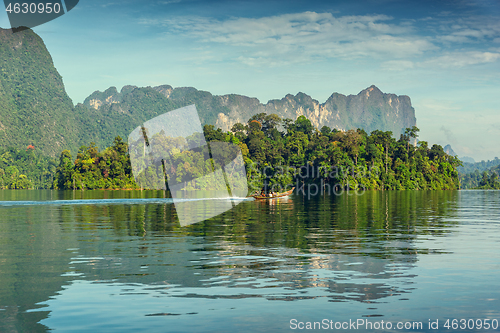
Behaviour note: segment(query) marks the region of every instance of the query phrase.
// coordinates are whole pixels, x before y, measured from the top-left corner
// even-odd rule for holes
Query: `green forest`
[[[296,121],[280,118],[276,114],[255,114],[246,124],[236,123],[229,132],[225,132],[210,125],[204,125],[204,135],[208,142],[227,142],[240,147],[246,167],[248,184],[252,191],[260,189],[265,182],[277,189],[288,185],[299,186],[312,183],[359,190],[423,190],[456,189],[460,187],[457,168],[462,164],[458,158],[447,155],[440,145],[428,146],[427,142],[421,141],[414,145],[419,131],[416,127],[406,129],[405,133],[398,139],[393,138],[392,133],[377,130],[368,135],[363,129],[340,131],[325,126],[320,129],[315,128],[308,119],[301,115]],[[58,161],[38,154],[32,147],[23,150],[6,149],[0,152],[0,187],[5,188],[103,189],[131,189],[138,188],[133,176],[127,145],[120,137],[116,137],[112,146],[100,151],[94,143],[81,147],[74,158],[69,150],[63,150]],[[178,176],[183,179],[192,179],[206,172],[188,151],[177,156]],[[489,175],[485,178],[482,174],[477,187],[486,186],[482,181],[488,179],[488,184],[497,184],[498,179]]]
[[[301,116],[295,121],[288,119],[281,119],[275,115],[259,114],[252,117],[246,125],[236,123],[230,132],[225,133],[211,126],[205,126],[205,135],[209,141],[217,140],[239,144],[244,154],[250,188],[260,188],[265,176],[263,170],[267,168],[266,175],[271,175],[270,184],[283,184],[318,183],[336,185],[353,189],[392,190],[459,189],[459,182],[457,168],[461,163],[457,158],[447,155],[439,144],[428,147],[427,142],[421,141],[416,147],[412,144],[418,136],[418,127],[408,128],[398,141],[393,137],[392,132],[374,131],[369,135],[362,129],[343,131],[333,130],[325,126],[317,130],[306,117]],[[283,173],[283,168],[289,172]]]
[[[460,177],[461,188],[466,189],[500,189],[500,182],[499,178],[500,170],[500,159],[496,157],[492,160],[484,161],[473,163],[463,163],[458,169]]]
[[[29,145],[26,150],[11,148],[0,148],[0,189],[37,189],[52,188],[53,178],[56,172],[56,168],[58,164],[56,159],[45,156],[41,151],[37,151],[34,146]]]
[[[137,188],[134,178],[131,171],[130,160],[127,152],[128,148],[127,144],[119,136],[115,138],[112,148],[111,146],[101,151],[92,143],[88,146],[82,146],[79,150],[73,162],[70,150],[65,150],[61,153],[59,161],[52,186],[55,189],[128,189]]]
[[[500,171],[500,166],[498,166],[482,172],[478,170],[465,174],[460,175],[461,187],[465,189],[500,189],[500,181],[499,177]]]
[[[492,160],[484,161],[472,163],[466,162],[462,163],[464,164],[458,168],[459,173],[463,175],[472,173],[478,170],[481,174],[483,171],[489,171],[494,168],[500,165],[500,160],[497,156]]]

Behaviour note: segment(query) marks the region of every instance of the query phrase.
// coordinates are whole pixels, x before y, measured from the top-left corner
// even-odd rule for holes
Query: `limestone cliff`
[[[306,94],[300,92],[294,96],[289,94],[281,99],[271,100],[264,104],[255,98],[232,94],[219,96],[190,87],[172,88],[169,84],[152,88],[164,98],[173,103],[164,109],[166,113],[174,104],[179,107],[191,104],[196,105],[203,124],[211,124],[225,131],[230,130],[235,123],[245,123],[252,115],[260,113],[274,113],[283,118],[290,118],[294,120],[301,115],[305,116],[319,129],[323,126],[344,130],[355,128],[361,128],[369,133],[375,130],[392,131],[395,137],[399,138],[404,129],[416,125],[415,111],[408,96],[382,93],[376,86],[372,86],[355,95],[346,96],[335,92],[322,104]],[[103,92],[95,92],[85,100],[84,104],[91,108],[100,109],[103,105],[109,107],[117,102],[122,109],[130,110],[130,97],[128,104],[126,96],[137,94],[136,90],[147,89],[151,88],[137,88],[133,86],[125,86],[120,93],[113,87]]]

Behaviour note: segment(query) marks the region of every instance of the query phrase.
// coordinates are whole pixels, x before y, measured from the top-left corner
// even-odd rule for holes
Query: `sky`
[[[409,96],[415,109],[420,140],[443,145],[450,144],[458,155],[472,157],[477,161],[500,157],[500,0],[432,0],[406,1],[400,0],[320,1],[312,0],[264,1],[218,0],[208,1],[186,0],[80,0],[79,4],[67,14],[33,29],[44,41],[63,80],[68,94],[75,104],[81,102],[94,91],[127,85],[150,86],[168,84],[174,87],[190,86],[219,95],[234,93],[258,98],[262,103],[302,91],[322,103],[333,93],[356,94],[373,84],[384,92]],[[0,15],[0,28],[11,28],[3,10]]]

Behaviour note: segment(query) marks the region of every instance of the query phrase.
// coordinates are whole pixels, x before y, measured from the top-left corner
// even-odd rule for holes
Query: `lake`
[[[500,191],[368,191],[360,196],[352,192],[337,196],[317,196],[309,198],[299,195],[272,201],[244,201],[231,210],[208,220],[180,228],[171,199],[164,199],[159,191],[97,191],[1,190],[0,195],[0,332],[44,332],[52,330],[64,332],[267,332],[302,331],[315,328],[319,331],[378,331],[461,332],[500,331]]]

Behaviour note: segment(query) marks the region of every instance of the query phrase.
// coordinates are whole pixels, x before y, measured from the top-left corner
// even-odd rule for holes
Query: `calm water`
[[[0,191],[0,332],[43,332],[53,330],[64,332],[251,332],[300,331],[299,327],[318,322],[332,331],[348,331],[334,326],[359,321],[358,331],[412,331],[395,328],[398,323],[408,326],[422,324],[422,328],[414,331],[437,332],[500,331],[500,329],[476,330],[477,322],[468,322],[469,328],[455,330],[444,327],[447,319],[489,319],[490,326],[500,319],[500,191],[368,192],[363,195],[320,196],[309,199],[295,195],[286,200],[267,202],[245,201],[226,213],[201,223],[181,228],[176,220],[172,202],[155,192],[112,191],[108,192]],[[429,329],[429,320],[438,324],[438,329]]]

